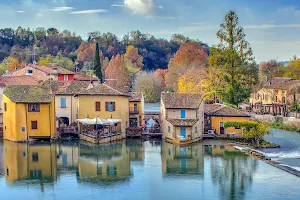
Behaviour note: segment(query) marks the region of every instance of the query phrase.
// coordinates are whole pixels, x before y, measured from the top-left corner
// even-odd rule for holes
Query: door
[[[185,139],[186,137],[186,127],[185,126],[181,126],[180,129],[180,136],[184,137]]]
[[[136,104],[134,104],[134,112],[138,112],[138,105]]]
[[[220,122],[220,134],[224,134],[225,133],[224,122]]]
[[[137,118],[130,118],[129,123],[130,123],[130,127],[138,127],[138,122]]]

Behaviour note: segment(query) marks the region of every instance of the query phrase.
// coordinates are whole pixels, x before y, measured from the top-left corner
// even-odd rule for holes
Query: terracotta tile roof
[[[192,126],[199,120],[197,119],[167,119],[167,121],[169,121],[172,125],[177,126]]]
[[[99,84],[101,85],[91,87],[90,89],[87,89],[79,91],[75,94],[80,95],[97,95],[114,96],[131,96],[127,93],[125,93],[117,89],[111,87],[105,84]]]
[[[51,84],[51,89],[54,94],[59,95],[73,95],[78,93],[79,91],[87,89],[90,83],[89,81],[55,81],[51,80],[53,81],[48,81],[44,82],[43,87],[46,88],[50,89],[50,82]]]
[[[39,81],[34,78],[33,77],[24,75],[25,76],[0,76],[0,86],[4,86],[3,87],[10,85],[39,85]]]
[[[76,73],[74,77],[74,80],[83,81],[90,81],[90,76],[89,76],[85,74]],[[95,77],[92,77],[92,81],[99,81],[99,79]]]
[[[142,100],[143,96],[141,92],[133,92],[129,93],[130,96],[129,101],[132,102],[140,102]]]
[[[300,80],[296,80],[292,78],[280,77],[276,77],[268,81],[264,81],[262,85],[263,88],[278,89],[284,89],[288,90],[296,84],[300,84]]]
[[[75,73],[60,66],[54,66],[54,67],[42,65],[34,65],[36,66],[29,64],[31,65],[28,65],[23,68],[19,68],[15,70],[11,71],[6,74],[5,75],[5,76],[9,76],[15,74],[13,73],[17,71],[25,68],[28,67],[34,68],[43,72],[47,74],[47,75],[54,74],[61,74],[65,75],[70,74],[75,74]],[[54,70],[55,68],[57,71],[56,73]]]
[[[204,106],[204,110],[205,114],[209,115],[210,116],[222,116],[239,117],[250,117],[249,115],[237,109],[221,104],[216,103],[214,104],[205,104]]]
[[[167,93],[165,92],[161,94],[161,98],[167,110],[168,109],[173,109],[171,108],[180,109],[198,109],[201,103],[203,98],[201,95],[195,94],[189,94],[171,93]]]
[[[50,93],[50,90],[48,90],[42,87],[38,86],[15,85],[10,85],[5,88],[3,94],[4,94],[12,101],[16,103],[48,103],[52,102],[52,95],[48,94]]]

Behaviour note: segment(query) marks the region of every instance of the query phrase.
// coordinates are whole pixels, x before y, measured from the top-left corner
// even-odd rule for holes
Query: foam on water
[[[300,172],[300,167],[293,166],[282,164],[279,165],[284,166],[285,166],[293,169],[299,172]]]
[[[286,152],[270,153],[264,153],[265,156],[272,158],[291,158],[300,159],[300,153],[299,151],[296,151],[292,152]]]

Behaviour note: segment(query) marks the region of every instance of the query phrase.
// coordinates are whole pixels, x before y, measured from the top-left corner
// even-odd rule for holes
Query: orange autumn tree
[[[198,44],[200,43],[194,42],[188,42],[183,44],[182,44],[177,52],[175,53],[174,58],[171,59],[169,63],[168,69],[168,73],[166,75],[166,80],[167,86],[168,88],[172,88],[173,90],[177,90],[178,82],[178,78],[184,74],[187,70],[192,68],[196,68],[200,69],[205,67],[208,55],[203,47]]]
[[[16,69],[21,68],[25,66],[25,64],[20,62],[19,60],[11,56],[10,56],[5,59],[7,59],[6,61],[8,65],[8,71],[12,71]]]
[[[166,76],[167,70],[162,69],[158,69],[154,71],[155,76],[160,77],[162,81],[162,87],[165,88],[166,84]]]
[[[136,48],[132,45],[128,45],[126,49],[126,53],[124,54],[124,58],[132,63],[133,66],[138,69],[141,70],[143,66],[143,58],[140,54],[139,56],[138,48]]]
[[[129,91],[130,87],[130,78],[129,73],[126,67],[124,57],[118,54],[118,55],[112,57],[105,71],[105,75],[106,83],[111,86],[114,87],[121,89],[125,91]]]
[[[86,42],[82,42],[77,50],[77,59],[76,61],[80,63],[82,66],[83,64],[83,63],[88,61],[91,62],[93,61],[95,49],[95,44],[91,44]]]

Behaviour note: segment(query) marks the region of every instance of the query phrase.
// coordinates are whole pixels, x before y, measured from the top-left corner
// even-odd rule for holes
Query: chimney
[[[268,76],[266,75],[265,77],[265,81],[268,81]]]

